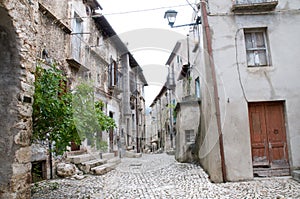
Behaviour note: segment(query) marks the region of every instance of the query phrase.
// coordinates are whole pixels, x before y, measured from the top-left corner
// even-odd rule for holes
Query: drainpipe
[[[226,167],[224,155],[224,150],[223,139],[221,123],[220,112],[219,97],[217,83],[216,76],[215,67],[212,50],[212,42],[210,28],[209,28],[206,5],[207,2],[203,1],[201,1],[201,7],[202,13],[203,23],[205,30],[205,34],[207,43],[207,47],[209,56],[209,60],[212,76],[214,91],[214,99],[216,110],[216,115],[217,123],[219,138],[220,152],[221,160],[222,174],[223,182],[226,182],[227,180]]]

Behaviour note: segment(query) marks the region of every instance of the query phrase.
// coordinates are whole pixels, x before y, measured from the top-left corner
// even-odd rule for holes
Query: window
[[[195,137],[194,130],[185,130],[185,137],[186,143],[195,143]]]
[[[200,80],[198,76],[195,80],[195,94],[196,98],[200,99],[200,95],[201,97],[200,92]]]
[[[247,57],[247,63],[248,67],[266,66],[270,66],[269,54],[268,47],[267,39],[266,28],[261,28],[257,29],[244,29],[245,42]]]
[[[109,75],[109,87],[113,87],[117,85],[118,77],[118,70],[116,61],[112,60],[111,64],[109,66],[109,71],[108,69]]]
[[[78,14],[74,13],[74,18],[72,22],[72,28],[73,32],[72,39],[72,54],[73,58],[77,61],[80,61],[81,42],[82,38],[83,27],[82,23],[83,21],[79,16]]]

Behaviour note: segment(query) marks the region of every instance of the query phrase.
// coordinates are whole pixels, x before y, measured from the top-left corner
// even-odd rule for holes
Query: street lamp
[[[201,17],[199,16],[197,16],[195,23],[194,23],[179,25],[174,26],[175,20],[176,20],[177,12],[178,11],[172,10],[167,10],[165,13],[164,18],[167,18],[168,22],[168,23],[172,29],[173,28],[188,26],[192,26],[201,24]]]

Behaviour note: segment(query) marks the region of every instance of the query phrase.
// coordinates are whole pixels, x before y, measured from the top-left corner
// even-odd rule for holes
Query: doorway
[[[278,101],[276,102],[254,102],[248,104],[249,116],[249,121],[251,141],[252,161],[253,166],[254,176],[260,176],[264,177],[271,176],[282,176],[290,174],[289,166],[288,149],[286,138],[286,134],[284,112],[284,101]]]

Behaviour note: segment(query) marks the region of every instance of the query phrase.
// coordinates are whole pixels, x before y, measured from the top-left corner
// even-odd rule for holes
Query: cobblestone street
[[[122,161],[116,169],[102,176],[88,176],[81,180],[69,179],[59,179],[48,181],[44,181],[33,187],[32,199],[52,198],[54,199],[65,198],[97,198],[124,199],[143,198],[147,199],[166,198],[184,198],[188,199],[195,198],[226,198],[230,199],[235,198],[261,198],[266,199],[293,198],[300,198],[300,184],[289,177],[275,178],[257,178],[252,181],[233,183],[214,184],[210,182],[207,175],[200,166],[189,164],[178,163],[174,160],[174,156],[169,156],[165,154],[161,154],[149,155],[143,154],[142,158],[123,158]]]

